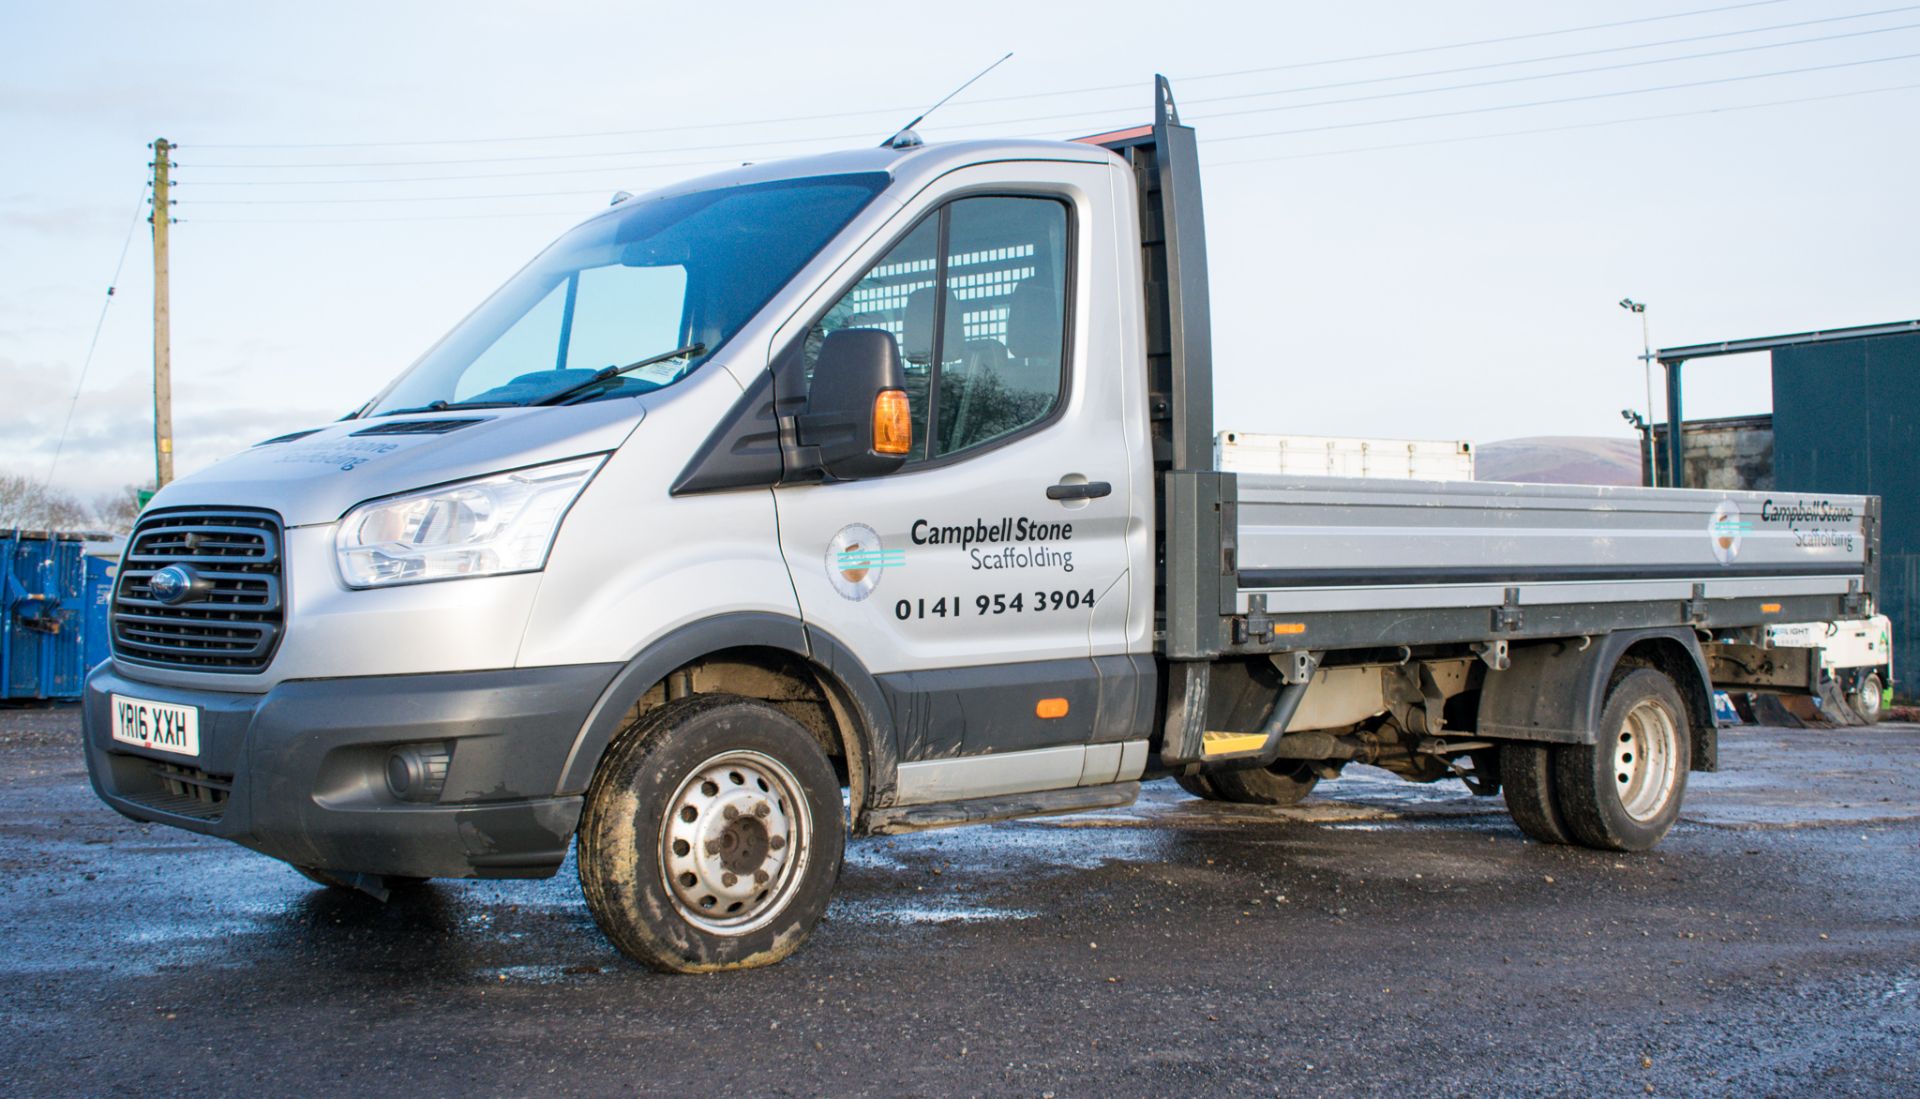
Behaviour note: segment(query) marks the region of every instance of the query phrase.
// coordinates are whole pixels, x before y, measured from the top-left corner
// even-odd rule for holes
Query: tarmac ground
[[[548,882],[438,882],[386,902],[313,885],[288,867],[227,843],[118,817],[92,796],[78,749],[77,710],[0,710],[0,1077],[9,1095],[405,1093],[410,1095],[593,1094],[908,1096],[1421,1095],[1916,1095],[1920,1078],[1920,727],[1724,730],[1720,773],[1692,775],[1683,821],[1653,854],[1625,856],[1527,842],[1494,799],[1474,799],[1455,781],[1420,787],[1358,768],[1295,809],[1259,810],[1198,802],[1160,780],[1130,809],[852,842],[835,904],[807,946],[775,968],[703,977],[663,977],[627,962],[595,930],[569,865]]]

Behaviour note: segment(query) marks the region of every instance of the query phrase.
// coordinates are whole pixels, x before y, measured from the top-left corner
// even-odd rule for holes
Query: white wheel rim
[[[1878,675],[1869,675],[1862,683],[1857,692],[1858,696],[1856,707],[1862,717],[1870,720],[1878,714],[1881,706],[1883,688]]]
[[[811,815],[797,778],[782,763],[760,752],[738,751],[716,755],[692,770],[668,803],[660,828],[660,861],[664,883],[681,917],[712,935],[739,936],[763,927],[784,909],[802,880],[812,829]]]
[[[1645,822],[1658,815],[1666,807],[1679,773],[1678,730],[1674,716],[1665,706],[1651,698],[1639,703],[1629,711],[1616,733],[1613,748],[1613,774],[1622,808],[1634,821]]]

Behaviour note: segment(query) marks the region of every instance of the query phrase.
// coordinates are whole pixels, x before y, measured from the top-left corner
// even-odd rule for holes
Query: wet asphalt
[[[438,883],[386,904],[313,886],[287,867],[227,844],[119,818],[93,799],[79,758],[75,710],[0,710],[0,1091],[8,1095],[263,1094],[814,1096],[1517,1095],[1920,1095],[1920,725],[1854,730],[1728,730],[1719,774],[1694,776],[1684,820],[1654,854],[1621,856],[1528,843],[1491,802],[1450,783],[1421,787],[1353,774],[1296,809],[1263,811],[1197,803],[1163,780],[1128,810],[854,842],[830,917],[797,956],[772,969],[703,977],[658,976],[624,961],[595,931],[569,867],[549,882]]]

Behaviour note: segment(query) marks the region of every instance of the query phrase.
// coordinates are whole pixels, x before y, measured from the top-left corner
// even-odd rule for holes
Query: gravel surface
[[[1267,811],[1202,804],[1159,781],[1129,810],[853,842],[835,906],[808,946],[775,968],[707,977],[663,977],[627,964],[595,931],[569,867],[550,882],[437,883],[386,903],[315,887],[283,865],[222,842],[122,819],[93,799],[78,755],[76,710],[0,710],[0,1075],[8,1095],[315,1093],[874,1096],[1455,1095],[1914,1095],[1920,1086],[1920,728],[1726,731],[1721,774],[1694,776],[1684,820],[1654,854],[1621,856],[1526,842],[1494,801],[1471,798],[1455,783],[1421,787],[1356,773],[1296,809]]]

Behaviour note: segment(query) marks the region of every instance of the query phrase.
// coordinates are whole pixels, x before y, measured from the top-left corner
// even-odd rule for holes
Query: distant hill
[[[1641,484],[1640,447],[1636,440],[1601,437],[1546,436],[1510,439],[1479,444],[1475,453],[1475,476],[1477,480],[1567,484],[1634,485]]]

